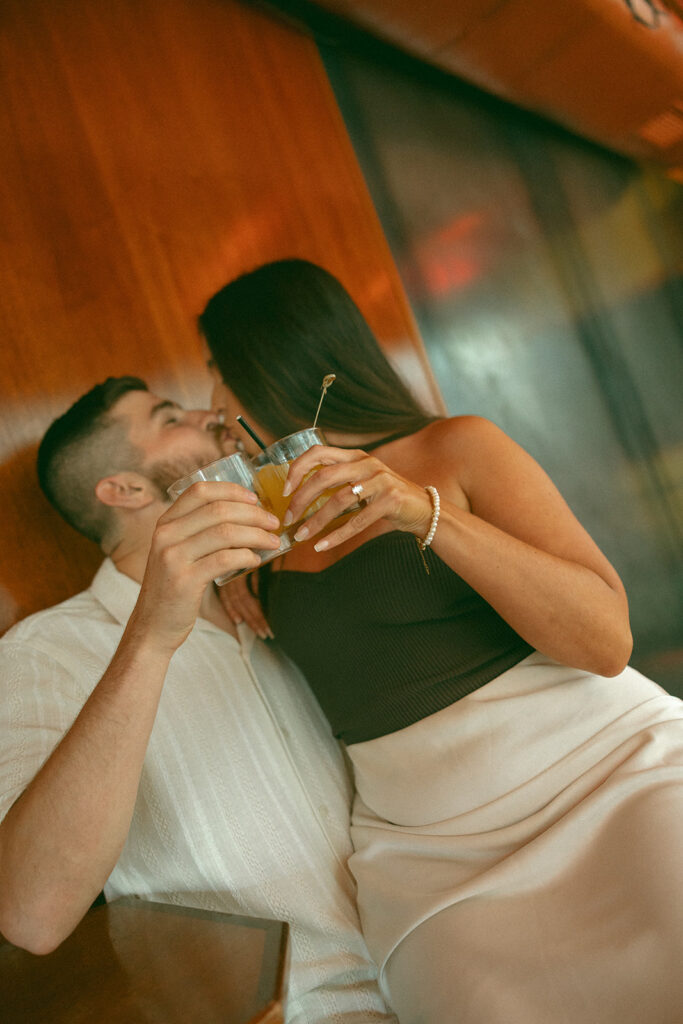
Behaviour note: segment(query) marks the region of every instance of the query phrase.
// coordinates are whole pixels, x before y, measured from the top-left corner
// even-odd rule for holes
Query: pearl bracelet
[[[438,491],[434,486],[429,485],[424,488],[429,495],[433,510],[429,530],[424,540],[416,539],[422,552],[431,545],[437,528],[440,514],[440,497]]]

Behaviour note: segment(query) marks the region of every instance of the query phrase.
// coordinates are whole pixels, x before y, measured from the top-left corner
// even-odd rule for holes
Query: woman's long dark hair
[[[219,374],[249,415],[277,438],[312,424],[320,396],[323,376],[333,372],[337,379],[325,398],[318,424],[324,429],[353,433],[390,433],[417,430],[438,417],[426,413],[407,389],[386,358],[359,309],[339,281],[327,271],[307,261],[295,259],[271,262],[230,282],[211,298],[198,321]]]

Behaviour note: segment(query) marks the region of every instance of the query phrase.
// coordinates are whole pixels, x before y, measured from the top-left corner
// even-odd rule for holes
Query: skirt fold
[[[630,668],[613,680],[577,672],[534,654],[476,693],[400,732],[348,748],[358,783],[351,828],[355,851],[350,863],[358,884],[359,908],[368,945],[379,966],[384,991],[403,1024],[548,1024],[642,1024],[683,1024],[683,704]]]

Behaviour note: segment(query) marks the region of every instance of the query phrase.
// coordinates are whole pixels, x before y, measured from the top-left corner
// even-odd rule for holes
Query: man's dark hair
[[[40,444],[37,457],[37,472],[41,489],[49,501],[72,527],[101,546],[109,538],[113,525],[113,515],[111,509],[99,502],[95,495],[95,485],[104,477],[123,470],[138,470],[142,462],[142,454],[128,439],[125,425],[112,417],[111,410],[123,395],[131,391],[148,391],[146,383],[137,377],[125,376],[116,378],[112,377],[95,386],[80,398],[48,428]]]

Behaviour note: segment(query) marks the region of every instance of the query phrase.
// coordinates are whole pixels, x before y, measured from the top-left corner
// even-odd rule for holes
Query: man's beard
[[[209,441],[206,453],[189,456],[179,456],[175,458],[157,462],[145,467],[142,472],[157,489],[161,498],[165,501],[169,502],[168,488],[178,480],[193,473],[198,469],[211,463],[223,457],[227,454],[222,448],[217,437],[215,447],[212,451]]]

